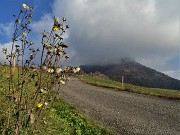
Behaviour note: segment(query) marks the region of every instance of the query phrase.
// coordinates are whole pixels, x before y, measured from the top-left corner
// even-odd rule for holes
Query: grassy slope
[[[175,99],[180,99],[180,91],[176,90],[161,89],[157,88],[149,88],[137,86],[129,84],[124,84],[124,89],[122,89],[122,84],[118,82],[110,80],[106,80],[99,77],[94,77],[87,75],[83,76],[79,76],[79,79],[83,81],[93,85],[105,87],[110,88],[115,88],[115,89],[127,91],[132,92],[143,94],[155,96],[166,98]]]
[[[42,113],[43,117],[45,118],[44,121],[40,122],[40,126],[37,126],[42,129],[41,130],[40,134],[55,135],[109,135],[113,134],[112,132],[105,127],[96,122],[90,118],[82,114],[76,109],[61,99],[57,97],[54,101],[49,103],[50,109],[49,107],[49,112],[48,110]],[[8,89],[7,77],[8,75],[8,67],[1,67],[0,65],[0,100],[1,104],[0,113],[0,133],[1,135],[2,124],[2,120],[6,115],[6,109],[8,102],[6,102],[5,91],[5,89]],[[56,93],[52,92],[52,97],[56,97],[55,96]],[[32,88],[34,87],[32,86],[28,86]]]

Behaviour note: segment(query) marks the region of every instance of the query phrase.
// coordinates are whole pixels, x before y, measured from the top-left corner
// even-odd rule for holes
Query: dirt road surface
[[[96,120],[105,125],[114,131],[119,135],[180,135],[180,101],[176,100],[172,100],[166,99],[150,96],[133,93],[123,91],[119,91],[112,89],[105,88],[93,86],[80,81],[76,78],[72,78],[65,86],[62,90],[61,88],[60,96],[68,102],[77,108],[82,112]]]

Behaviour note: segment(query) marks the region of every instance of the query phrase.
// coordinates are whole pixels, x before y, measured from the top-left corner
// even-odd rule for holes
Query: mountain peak
[[[158,72],[155,70],[147,67],[139,63],[132,59],[126,58],[124,58],[120,60],[116,64],[100,65],[85,65],[81,66],[82,70],[84,70],[85,73],[89,73],[91,72],[93,73],[97,71],[105,75],[111,79],[114,80],[119,81],[122,75],[123,77],[124,75],[124,79],[125,83],[127,83],[135,85],[147,87],[156,88],[173,89],[180,90],[180,81],[176,79],[170,77],[160,72]]]

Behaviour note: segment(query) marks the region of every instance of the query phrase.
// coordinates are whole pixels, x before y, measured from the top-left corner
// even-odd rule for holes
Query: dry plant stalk
[[[2,52],[6,55],[7,63],[9,63],[9,77],[7,77],[8,83],[8,89],[5,94],[8,104],[6,112],[7,117],[4,119],[3,126],[2,134],[34,134],[41,131],[37,131],[39,124],[37,123],[44,121],[44,117],[42,117],[43,111],[50,107],[48,102],[53,102],[54,97],[50,94],[56,84],[58,84],[58,91],[67,81],[69,76],[79,71],[81,69],[78,67],[64,67],[65,62],[70,57],[66,54],[65,49],[69,47],[63,42],[63,36],[66,31],[69,27],[64,16],[61,23],[58,18],[54,16],[54,23],[52,26],[52,30],[49,32],[43,31],[42,35],[41,45],[42,43],[42,49],[35,49],[35,44],[31,41],[29,41],[28,37],[31,31],[32,31],[30,27],[32,15],[33,7],[28,6],[27,4],[23,4],[18,15],[12,15],[15,17],[14,30],[11,49],[9,54],[7,54],[7,49],[3,48]],[[40,61],[35,61],[39,64],[36,66],[34,61],[36,56],[40,57]],[[29,54],[29,57],[26,55]]]

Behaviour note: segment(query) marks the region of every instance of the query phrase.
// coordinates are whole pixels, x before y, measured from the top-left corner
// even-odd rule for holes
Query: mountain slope
[[[81,66],[81,69],[86,73],[95,72],[97,71],[102,73],[109,77],[110,79],[118,81],[121,81],[121,77],[124,76],[124,82],[127,83],[136,85],[141,86],[147,87],[158,88],[173,89],[180,90],[180,81],[176,79],[170,77],[160,72],[158,72],[155,70],[142,65],[132,60],[126,59],[122,59],[119,63],[115,64],[105,65],[85,65]]]

